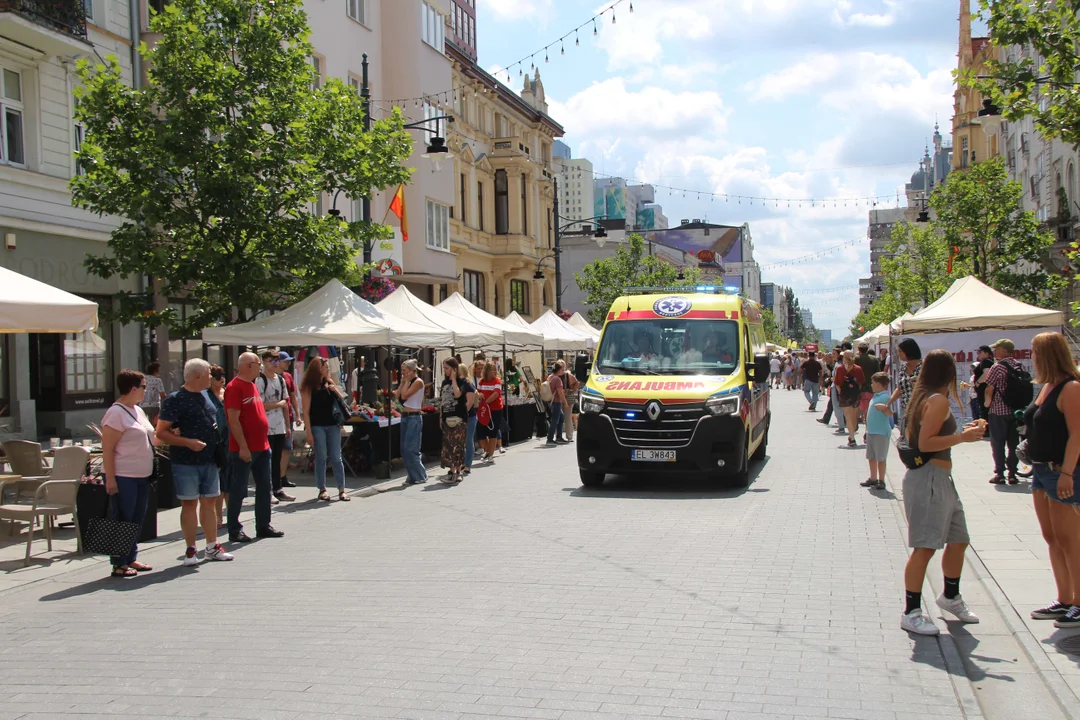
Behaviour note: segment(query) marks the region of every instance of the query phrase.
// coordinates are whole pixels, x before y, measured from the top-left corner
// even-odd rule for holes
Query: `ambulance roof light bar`
[[[712,294],[717,295],[726,294],[737,295],[741,292],[738,287],[728,286],[698,285],[693,287],[685,286],[631,286],[624,289],[624,295],[659,294],[663,293],[686,294]]]

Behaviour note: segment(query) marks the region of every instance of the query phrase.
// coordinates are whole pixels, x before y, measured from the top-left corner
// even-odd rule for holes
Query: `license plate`
[[[672,450],[642,450],[633,450],[632,456],[632,460],[636,461],[659,462],[676,462],[676,451]]]

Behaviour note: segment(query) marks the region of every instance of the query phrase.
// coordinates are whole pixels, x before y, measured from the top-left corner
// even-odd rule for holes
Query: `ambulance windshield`
[[[611,321],[606,326],[600,347],[596,355],[597,369],[603,374],[686,375],[696,374],[717,375],[730,375],[739,365],[739,327],[736,321],[671,318],[657,318],[638,320]]]

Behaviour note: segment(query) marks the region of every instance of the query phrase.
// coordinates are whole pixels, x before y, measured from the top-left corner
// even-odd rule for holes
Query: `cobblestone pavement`
[[[865,720],[983,717],[947,640],[909,637],[898,628],[901,600],[900,575],[906,554],[895,498],[856,487],[865,474],[864,452],[841,449],[842,439],[814,423],[799,395],[777,391],[769,457],[748,491],[723,490],[706,481],[612,480],[601,491],[580,489],[572,448],[521,444],[453,489],[432,483],[341,503],[300,505],[273,521],[288,537],[238,547],[236,562],[180,568],[177,542],[143,554],[156,571],[129,581],[102,579],[103,566],[83,568],[0,594],[0,719],[88,717],[337,718],[592,718],[845,718]]]

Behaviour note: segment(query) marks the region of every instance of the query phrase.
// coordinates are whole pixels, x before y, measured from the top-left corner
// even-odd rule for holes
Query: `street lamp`
[[[443,168],[444,162],[452,156],[445,142],[445,139],[436,134],[431,138],[425,152],[420,156],[431,161],[433,168],[433,172],[440,172]],[[450,116],[441,116],[403,126],[407,129],[419,129],[425,123],[445,119],[449,122],[453,122],[454,118]]]

